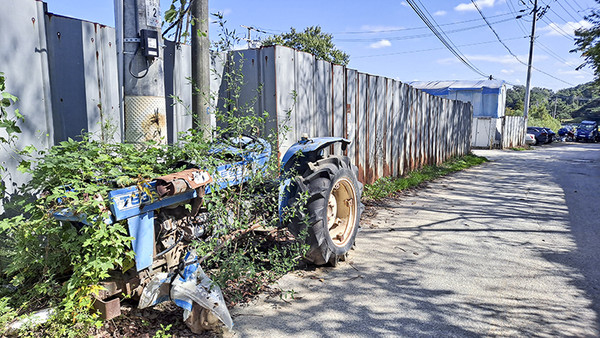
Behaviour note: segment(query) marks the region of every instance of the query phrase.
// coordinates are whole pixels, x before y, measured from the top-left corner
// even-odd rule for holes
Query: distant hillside
[[[555,93],[549,89],[537,87],[532,88],[531,95],[531,111],[540,115],[547,114],[558,119],[563,122],[577,122],[583,120],[595,120],[600,122],[600,86],[596,83],[590,82],[573,87],[560,90]],[[522,115],[525,87],[523,86],[515,86],[507,90],[506,111],[507,115]]]
[[[570,115],[575,119],[595,120],[600,121],[600,87],[593,82],[591,82],[571,88],[560,90],[556,93],[556,96],[567,101],[568,102],[578,107],[570,112]]]

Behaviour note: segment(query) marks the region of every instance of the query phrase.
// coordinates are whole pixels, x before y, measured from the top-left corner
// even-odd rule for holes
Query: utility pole
[[[535,29],[537,17],[538,9],[538,0],[535,0],[534,3],[532,24],[532,28],[530,40],[530,46],[528,62],[528,66],[526,84],[524,103],[524,117],[526,121],[528,117],[530,99],[531,72],[532,68],[533,54],[535,34]]]
[[[160,30],[162,19],[160,13],[160,0],[121,0],[114,3],[123,6],[122,13],[123,61],[122,61],[124,104],[124,129],[126,142],[138,143],[148,141],[155,141],[161,143],[166,143],[167,137],[165,92],[164,87],[164,78],[162,40]]]
[[[208,0],[192,0],[191,9],[192,19],[194,23],[191,36],[192,42],[192,81],[193,85],[192,106],[192,110],[194,118],[194,128],[203,132],[205,140],[211,140],[211,120],[209,107],[210,93],[210,57],[209,20]]]
[[[251,47],[251,31],[255,28],[251,26],[239,25],[243,28],[246,28],[248,30],[247,37],[248,49],[252,48]]]

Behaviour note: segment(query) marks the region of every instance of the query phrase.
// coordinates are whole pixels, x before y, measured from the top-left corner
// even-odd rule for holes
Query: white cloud
[[[462,3],[458,5],[454,8],[456,11],[475,11],[476,7],[470,2],[466,3]],[[475,1],[477,5],[480,9],[487,7],[493,7],[495,3],[495,0],[479,0]]]
[[[511,69],[510,70],[506,69],[502,69],[501,72],[501,73],[506,74],[511,74],[515,72],[515,70]]]
[[[385,39],[383,39],[370,45],[369,47],[374,49],[378,49],[382,48],[389,47],[392,45],[390,41]]]
[[[439,10],[437,11],[432,15],[437,16],[443,16],[447,14],[447,12],[442,10]]]
[[[408,3],[406,1],[402,1],[401,4],[402,6],[406,7],[410,7]]]
[[[370,32],[379,33],[390,31],[395,31],[404,29],[406,27],[398,26],[384,26],[380,25],[376,26],[368,25],[364,25],[360,27],[362,31]]]
[[[552,36],[567,35],[574,36],[574,31],[580,28],[587,29],[592,28],[593,24],[586,20],[582,20],[578,22],[568,22],[564,24],[560,24],[552,23],[540,29],[540,31],[545,32],[547,35]]]
[[[582,72],[572,69],[574,70],[566,70],[562,69],[557,72],[562,75],[577,76],[583,76]]]

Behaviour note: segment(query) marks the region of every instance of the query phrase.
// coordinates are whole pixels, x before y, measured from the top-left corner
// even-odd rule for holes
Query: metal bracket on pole
[[[141,41],[141,39],[139,38],[125,38],[122,40],[126,43],[140,43]]]

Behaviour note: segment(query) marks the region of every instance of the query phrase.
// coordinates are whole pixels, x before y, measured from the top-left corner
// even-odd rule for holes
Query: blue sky
[[[416,80],[474,80],[484,78],[462,63],[436,38],[406,1],[375,0],[369,1],[306,0],[300,1],[263,1],[215,0],[209,2],[210,12],[223,12],[229,28],[244,36],[248,32],[239,25],[252,26],[270,33],[281,33],[293,27],[299,30],[318,24],[326,32],[333,34],[336,46],[350,55],[350,67],[370,74],[387,76],[405,82]],[[478,7],[506,46],[501,44],[470,0],[413,0],[446,35],[448,40],[467,61],[482,73],[512,84],[526,84],[526,66],[519,61],[527,63],[531,26],[531,16],[524,3],[531,9],[531,0],[477,0]],[[583,61],[578,54],[568,52],[574,48],[573,34],[574,28],[590,26],[583,18],[593,8],[599,8],[600,4],[592,0],[538,0],[539,6],[548,6],[546,13],[537,23],[536,40],[532,85],[556,90],[591,81],[593,77],[591,69],[574,70]],[[49,12],[114,26],[114,4],[112,0],[47,0]],[[217,26],[210,25],[210,39],[217,39]],[[172,1],[162,0],[163,14]],[[252,31],[253,38],[267,35]],[[522,18],[515,19],[522,9],[526,15]]]

